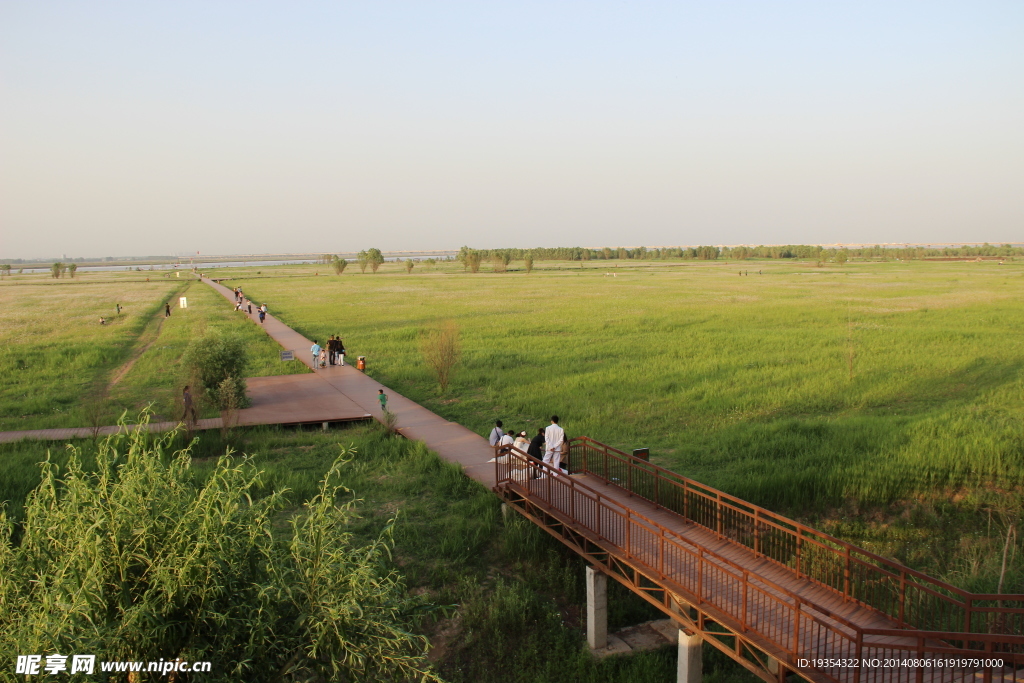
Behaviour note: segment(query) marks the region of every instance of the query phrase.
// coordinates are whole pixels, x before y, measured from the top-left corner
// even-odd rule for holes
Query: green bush
[[[223,410],[246,407],[248,402],[244,377],[248,362],[246,346],[241,338],[229,336],[225,337],[214,333],[208,333],[191,341],[182,357],[182,363],[189,381],[195,383]]]
[[[149,445],[143,432],[112,436],[99,447],[94,474],[84,470],[74,451],[62,477],[49,459],[43,464],[42,481],[29,498],[19,538],[5,514],[0,520],[0,650],[11,653],[94,653],[98,660],[149,661],[183,659],[214,663],[206,681],[333,681],[436,680],[424,658],[426,639],[409,631],[424,603],[408,597],[401,578],[389,565],[392,544],[390,524],[367,545],[358,546],[349,530],[356,517],[348,490],[335,483],[344,465],[345,450],[321,481],[318,492],[292,520],[290,533],[283,534],[273,520],[283,506],[282,490],[258,500],[262,475],[246,461],[223,455],[204,484],[196,485],[188,449],[168,454],[173,433]]]

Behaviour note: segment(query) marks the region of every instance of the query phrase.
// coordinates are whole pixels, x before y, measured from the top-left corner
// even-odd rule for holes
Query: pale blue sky
[[[513,3],[13,2],[0,3],[0,258],[195,252],[238,253],[515,246],[877,242],[1022,241],[1024,232],[1024,2],[517,2]]]

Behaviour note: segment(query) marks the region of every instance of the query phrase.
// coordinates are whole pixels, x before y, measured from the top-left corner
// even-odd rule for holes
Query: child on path
[[[340,361],[340,365],[343,366],[345,365],[345,358],[346,350],[340,335],[336,335],[336,342],[337,354]]]
[[[387,406],[388,398],[383,389],[378,390],[378,400],[380,404],[382,412],[387,412]]]
[[[314,370],[318,365],[321,348],[315,339],[311,348],[312,358],[312,363]]]
[[[263,309],[259,309],[259,320],[262,325],[265,321],[266,314]]]

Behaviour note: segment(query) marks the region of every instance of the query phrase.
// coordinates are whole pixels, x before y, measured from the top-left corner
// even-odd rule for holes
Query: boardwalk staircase
[[[720,649],[765,681],[785,682],[789,676],[830,683],[869,683],[1024,682],[1024,595],[972,594],[890,560],[585,437],[570,440],[569,477],[510,446],[501,448],[496,459],[496,492],[508,504],[588,560],[588,636],[592,647],[602,647],[604,604],[603,580],[614,578],[673,618],[680,627],[680,682],[699,681],[701,642]]]

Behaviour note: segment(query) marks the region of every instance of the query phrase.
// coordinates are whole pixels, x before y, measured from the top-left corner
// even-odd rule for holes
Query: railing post
[[[700,546],[697,547],[698,552],[697,557],[697,597],[698,605],[703,602],[703,566],[704,562],[703,557],[703,548]]]
[[[595,523],[596,528],[595,530],[597,534],[598,538],[603,538],[601,531],[601,502],[600,495],[598,495],[595,506],[596,524]]]
[[[742,608],[740,624],[743,632],[747,631],[748,597],[748,583],[749,579],[748,572],[744,571],[742,575],[742,580],[741,584],[743,593],[742,600]]]
[[[718,538],[722,538],[722,524],[721,501],[721,493],[716,491],[716,531]]]
[[[905,626],[905,607],[906,585],[906,575],[905,571],[901,570],[900,575],[899,603],[898,624],[901,628]]]
[[[800,602],[796,600],[794,610],[793,640],[791,655],[794,660],[800,655],[799,648],[800,615]],[[807,653],[812,658],[815,653]]]
[[[631,512],[628,508],[625,518],[625,548],[626,556],[630,558],[634,557],[632,550],[631,539],[631,535],[632,523],[630,514]]]
[[[687,482],[684,479],[683,486],[683,515],[686,519],[690,520],[689,507],[689,495]]]
[[[795,570],[798,578],[802,577],[801,571],[802,549],[802,542],[801,529],[798,525],[796,529]]]
[[[627,482],[627,487],[629,492],[629,496],[632,497],[633,493],[633,468],[630,464],[628,467]]]
[[[665,563],[664,561],[665,553],[665,545],[664,528],[661,528],[661,532],[659,538],[659,575],[663,580],[665,577],[664,567]]]
[[[844,590],[843,588],[844,601],[850,598],[850,572],[851,564],[850,549],[849,545],[846,545],[844,555],[845,559],[844,570]]]
[[[660,486],[659,488],[660,477],[656,471],[655,474],[655,483],[654,502],[656,507],[660,507]]]
[[[755,508],[754,515],[754,548],[755,558],[761,554],[760,543],[759,509]]]
[[[856,654],[855,661],[859,663],[863,661],[863,633],[858,627],[856,638]],[[858,665],[854,670],[854,674],[853,683],[859,683],[861,677],[860,675],[861,671]]]
[[[964,633],[971,633],[972,611],[972,598],[968,597],[965,603],[965,614]]]

